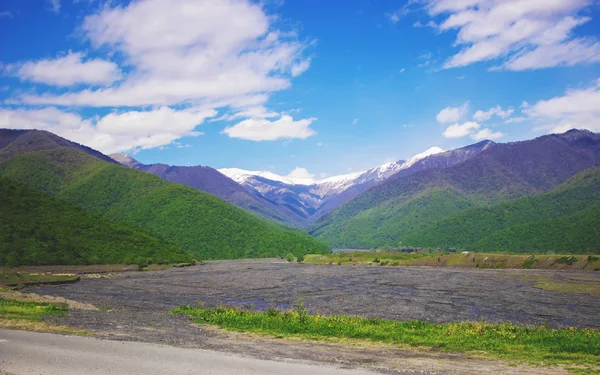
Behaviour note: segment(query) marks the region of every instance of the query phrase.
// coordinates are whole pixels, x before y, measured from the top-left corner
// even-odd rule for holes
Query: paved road
[[[148,375],[175,374],[270,374],[351,375],[374,374],[365,370],[347,370],[325,365],[315,365],[298,362],[282,362],[262,360],[199,349],[188,349],[137,342],[124,342],[98,339],[86,337],[68,336],[21,331],[4,330],[0,329],[0,369],[14,375],[35,374],[58,374],[62,375],[79,374],[95,375],[116,374]]]

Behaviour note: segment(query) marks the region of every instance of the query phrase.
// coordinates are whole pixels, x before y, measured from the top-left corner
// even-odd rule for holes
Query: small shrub
[[[564,256],[557,259],[556,260],[553,264],[564,264],[571,265],[577,262],[578,260],[577,258],[571,255],[572,256]]]
[[[303,263],[304,259],[304,255],[299,255],[296,260],[298,264],[299,263]]]
[[[285,260],[286,258],[287,262],[292,262],[295,258],[294,254],[290,253],[287,254]]]
[[[539,260],[533,256],[532,256],[528,258],[522,263],[522,268],[525,269],[531,269],[534,264],[540,261]]]
[[[380,259],[379,258],[375,258],[374,260],[373,258],[373,263],[379,263],[380,261]]]
[[[265,311],[265,315],[266,315],[270,317],[276,317],[282,314],[277,309],[273,308],[269,308],[269,309]]]
[[[591,262],[600,260],[600,257],[596,256],[589,255],[588,258],[588,262]]]

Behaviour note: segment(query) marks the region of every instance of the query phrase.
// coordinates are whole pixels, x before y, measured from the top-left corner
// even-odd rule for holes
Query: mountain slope
[[[265,218],[282,223],[288,223],[296,226],[300,226],[299,220],[297,220],[294,214],[290,213],[273,203],[269,201],[259,194],[254,194],[231,179],[212,168],[204,166],[171,166],[163,164],[156,164],[146,165],[139,162],[128,155],[118,154],[114,154],[109,156],[124,165],[139,170],[153,174],[166,181],[179,183],[217,196],[233,204],[256,213]]]
[[[16,266],[21,265],[90,264],[109,264],[143,262],[150,260],[157,263],[186,262],[191,261],[191,255],[175,245],[157,239],[149,235],[83,210],[71,204],[40,192],[15,181],[0,177],[0,261],[0,265]]]
[[[524,252],[536,251],[541,252],[562,252],[577,253],[600,252],[600,168],[593,168],[580,173],[557,188],[547,193],[531,197],[527,197],[499,204],[489,208],[472,208],[403,237],[403,243],[409,246],[436,247],[443,246],[471,250]]]
[[[572,131],[564,134],[540,137],[535,140],[505,144],[481,143],[451,152],[454,156],[440,154],[429,157],[416,164],[414,168],[424,168],[417,172],[401,171],[382,184],[360,195],[318,222],[309,231],[334,246],[398,247],[403,245],[403,237],[470,207],[491,205],[501,201],[543,193],[563,182],[577,173],[600,164],[600,160],[597,156],[600,145],[600,135],[585,131]],[[455,165],[446,167],[443,163],[456,161]],[[425,164],[430,164],[434,169],[427,169]]]
[[[292,251],[296,255],[329,251],[328,246],[300,231],[287,228],[259,217],[209,194],[178,184],[167,182],[153,175],[102,161],[73,148],[60,148],[28,153],[0,163],[0,174],[67,201],[89,211],[128,225],[180,246],[195,255],[205,259],[230,259],[234,258],[280,256]]]
[[[70,147],[84,152],[98,159],[111,163],[116,163],[113,159],[95,150],[83,145],[67,140],[47,131],[39,130],[24,130],[0,129],[0,160],[8,159],[21,154],[29,152],[54,149],[64,147]]]

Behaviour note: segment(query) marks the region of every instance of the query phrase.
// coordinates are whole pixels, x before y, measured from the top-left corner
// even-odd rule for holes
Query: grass
[[[530,277],[526,277],[526,280],[534,282],[533,287],[552,292],[567,293],[578,293],[585,294],[600,295],[600,286],[596,280],[585,278],[570,278],[565,281],[554,280],[553,278],[543,275],[535,275],[529,276]]]
[[[11,286],[22,284],[41,283],[64,282],[68,282],[72,281],[74,282],[78,280],[78,276],[74,275],[59,275],[33,274],[29,274],[17,272],[0,272],[0,285]]]
[[[66,306],[57,304],[38,302],[32,302],[18,301],[4,298],[0,298],[0,319],[6,320],[17,319],[38,322],[47,316],[57,316],[64,315],[67,311]]]
[[[339,265],[353,266],[360,265],[395,266],[459,267],[474,268],[527,269],[559,269],[596,270],[600,269],[600,260],[599,256],[583,255],[570,255],[566,256],[546,255],[505,254],[464,252],[458,253],[436,252],[417,252],[409,253],[379,250],[379,251],[329,254],[325,255],[306,255],[304,264]]]
[[[170,313],[188,315],[195,323],[216,325],[229,330],[272,335],[276,337],[293,337],[312,340],[343,339],[354,339],[419,348],[432,348],[447,352],[463,352],[485,356],[490,358],[521,362],[536,365],[549,365],[576,366],[579,372],[600,372],[600,330],[580,328],[554,329],[543,327],[522,327],[509,324],[465,323],[453,323],[437,324],[420,321],[402,322],[358,317],[338,316],[308,315],[301,303],[296,311],[282,312],[272,309],[262,312],[251,311],[228,307],[204,308],[180,307]]]
[[[33,301],[25,301],[19,300],[18,292],[15,299],[0,297],[0,328],[27,330],[36,331],[85,335],[89,333],[81,330],[77,330],[64,326],[47,324],[43,319],[51,316],[61,316],[67,313],[68,308],[65,304],[61,304]]]

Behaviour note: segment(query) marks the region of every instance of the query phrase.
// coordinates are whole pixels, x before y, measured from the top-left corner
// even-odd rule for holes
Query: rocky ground
[[[77,284],[29,288],[31,292],[65,298],[98,306],[100,310],[75,310],[55,322],[79,329],[95,332],[97,336],[115,339],[157,342],[186,347],[197,347],[237,352],[264,358],[294,358],[332,362],[346,365],[372,367],[387,371],[407,373],[520,373],[519,369],[497,362],[432,352],[418,352],[366,344],[343,345],[331,343],[311,343],[227,333],[214,328],[190,325],[185,317],[168,315],[168,311],[182,305],[232,305],[263,310],[272,307],[289,310],[302,297],[310,313],[359,315],[401,320],[428,320],[436,322],[459,321],[480,321],[557,326],[574,326],[600,328],[600,296],[596,294],[550,292],[534,287],[533,272],[558,283],[581,279],[600,284],[600,273],[577,274],[553,271],[408,268],[316,266],[289,264],[276,260],[209,262],[200,266],[148,272],[126,272],[107,278],[85,278]],[[525,369],[523,373],[535,373],[534,369]]]

